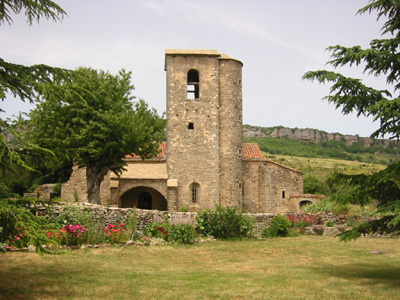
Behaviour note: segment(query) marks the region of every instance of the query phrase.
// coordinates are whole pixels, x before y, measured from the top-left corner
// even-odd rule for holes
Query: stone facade
[[[242,122],[242,62],[213,50],[166,50],[165,61],[165,68],[167,80],[167,142],[161,145],[159,157],[144,161],[134,155],[128,156],[126,170],[119,178],[109,173],[103,183],[101,194],[102,204],[120,207],[132,207],[163,210],[174,212],[186,209],[193,211],[215,208],[216,205],[240,207],[249,212],[286,213],[292,209],[290,197],[303,193],[303,177],[300,172],[264,158],[257,144],[242,144],[243,129]],[[78,195],[81,201],[86,201],[85,192],[84,171],[75,169],[68,183],[63,186],[63,199],[71,200]]]

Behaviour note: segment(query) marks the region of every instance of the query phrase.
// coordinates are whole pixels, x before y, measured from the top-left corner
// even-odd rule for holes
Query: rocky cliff
[[[243,125],[243,134],[245,138],[258,138],[273,137],[271,138],[285,137],[291,139],[295,139],[303,141],[317,142],[332,141],[332,140],[339,141],[345,141],[348,146],[356,142],[362,142],[367,148],[373,144],[382,144],[386,147],[392,143],[396,143],[394,141],[383,139],[374,139],[367,137],[361,137],[357,135],[345,135],[338,133],[329,133],[315,129],[311,129],[307,128],[306,129],[294,128],[295,129],[280,126],[276,127],[262,127],[247,125]]]

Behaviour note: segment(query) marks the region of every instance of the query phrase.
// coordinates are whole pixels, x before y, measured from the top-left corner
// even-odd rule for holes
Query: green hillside
[[[357,174],[361,173],[366,174],[371,174],[384,169],[387,165],[381,164],[368,163],[328,158],[313,158],[301,157],[286,155],[279,155],[263,152],[265,157],[282,164],[300,171],[304,174],[304,177],[310,176],[318,178],[320,180],[325,180],[327,176],[335,172],[338,172],[346,174]]]
[[[252,143],[256,143],[260,146],[261,150],[269,154],[276,155],[284,155],[309,158],[328,158],[377,164],[387,165],[397,160],[400,156],[400,149],[399,145],[391,145],[385,148],[384,145],[374,144],[369,147],[364,146],[362,143],[358,142],[348,145],[343,141],[324,141],[318,143],[285,138],[278,138],[267,137],[263,138],[244,138],[244,142]]]

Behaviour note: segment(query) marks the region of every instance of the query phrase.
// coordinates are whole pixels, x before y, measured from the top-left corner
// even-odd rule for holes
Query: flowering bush
[[[316,219],[314,215],[306,215],[302,214],[297,217],[294,215],[288,215],[287,217],[290,221],[291,222],[293,227],[307,227],[311,226],[315,223]]]
[[[160,238],[166,240],[168,240],[169,224],[158,223],[156,222],[152,222],[147,225],[145,229],[145,234],[153,238]]]
[[[324,233],[324,229],[325,229],[324,225],[316,225],[313,227],[313,231],[318,235],[322,235]]]
[[[9,248],[19,248],[26,247],[28,243],[28,238],[27,240],[26,235],[23,228],[19,227],[17,230],[17,232],[8,242]]]
[[[108,224],[105,230],[103,231],[107,242],[113,244],[121,244],[127,241],[128,239],[128,232],[123,222],[118,225],[116,225]]]
[[[46,235],[47,237],[51,242],[48,243],[48,245],[57,245],[66,244],[66,236],[65,232],[60,230],[60,231],[55,232],[53,231],[47,231]]]
[[[76,225],[68,224],[70,225],[66,225],[60,230],[62,234],[58,236],[62,236],[62,244],[65,244],[69,246],[80,245],[82,244],[86,241],[86,237],[85,233],[89,230],[88,229],[82,226],[77,224]]]

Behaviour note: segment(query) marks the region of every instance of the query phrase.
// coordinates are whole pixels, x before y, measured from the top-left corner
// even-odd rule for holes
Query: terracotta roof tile
[[[250,159],[265,159],[260,149],[258,144],[254,143],[243,143],[242,146],[242,154],[243,158]],[[164,142],[160,144],[160,151],[155,158],[159,159],[161,158],[165,158],[166,156],[167,150],[167,146],[166,142]],[[141,157],[137,155],[133,154],[129,154],[131,155],[126,155],[125,158],[132,159],[140,159]]]
[[[260,149],[258,144],[254,143],[243,143],[242,146],[242,154],[243,158],[250,159],[256,158],[257,159],[265,159],[265,158]]]
[[[156,156],[151,159],[157,158],[158,159],[167,157],[166,156],[167,148],[166,144],[167,146],[166,142],[162,142],[159,147],[160,151]],[[125,158],[130,159],[140,159],[142,158],[138,155],[131,153],[133,154],[127,155],[126,154]]]

